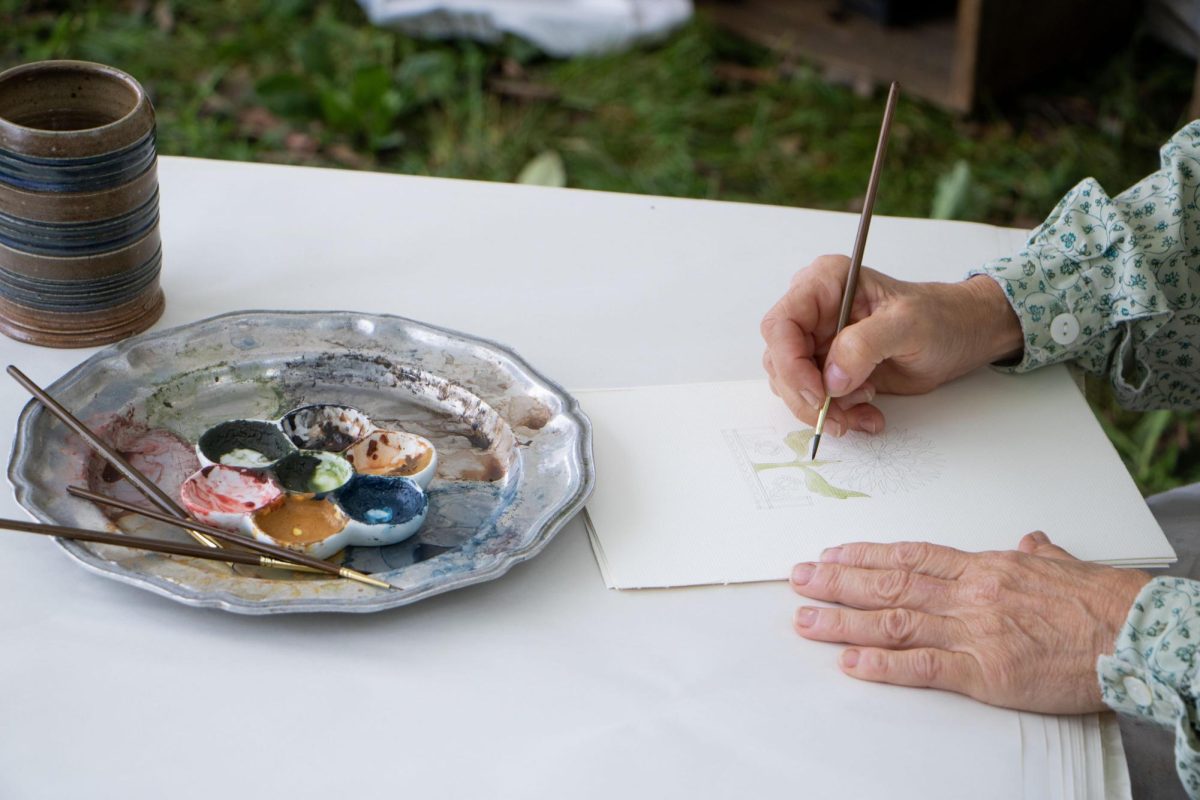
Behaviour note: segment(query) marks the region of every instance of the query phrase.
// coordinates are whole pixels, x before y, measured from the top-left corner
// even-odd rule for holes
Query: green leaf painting
[[[805,430],[799,430],[788,433],[784,438],[784,443],[796,453],[798,457],[803,458],[809,456],[811,442],[816,432],[810,428]]]
[[[865,493],[844,489],[833,486],[814,469],[802,467],[807,488],[814,493],[827,497],[838,499],[846,499],[854,497],[869,497]]]
[[[817,460],[809,460],[809,447],[814,434],[813,429],[791,431],[783,439],[784,444],[797,454],[794,461],[767,463],[751,463],[756,473],[774,469],[799,469],[803,474],[806,487],[810,492],[828,498],[840,500],[859,497],[870,497],[865,493],[833,486],[818,472],[819,468],[833,462]]]

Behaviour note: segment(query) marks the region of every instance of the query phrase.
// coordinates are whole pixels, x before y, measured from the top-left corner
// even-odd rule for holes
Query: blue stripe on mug
[[[151,166],[156,159],[155,132],[152,128],[138,141],[126,148],[98,156],[56,159],[25,156],[0,148],[0,181],[15,188],[27,191],[52,192],[70,192],[97,191],[121,185],[135,178]]]
[[[39,281],[0,269],[0,296],[13,303],[35,309],[57,312],[79,312],[96,311],[120,305],[131,300],[157,280],[161,272],[162,251],[160,247],[145,263],[134,269],[120,275],[103,287],[97,287],[94,281],[65,282],[61,281]]]
[[[96,255],[125,247],[145,235],[158,221],[159,204],[158,192],[156,188],[154,193],[138,207],[122,215],[108,219],[76,223],[47,223],[23,219],[0,213],[0,243],[13,249],[37,255],[60,256],[77,256]]]

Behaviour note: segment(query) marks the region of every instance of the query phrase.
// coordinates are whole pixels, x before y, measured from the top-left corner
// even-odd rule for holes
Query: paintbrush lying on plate
[[[219,554],[227,554],[228,550],[221,547],[220,542],[258,552],[256,564],[276,568],[314,570],[382,589],[395,589],[392,585],[346,567],[342,567],[252,539],[200,524],[190,518],[180,506],[83,423],[16,367],[10,364],[6,371],[39,401],[45,408],[84,440],[152,503],[162,510],[162,514],[154,517],[183,528],[199,542]],[[119,505],[100,495],[91,496],[84,492],[83,496],[94,501]],[[68,487],[71,493],[81,496],[77,487]],[[156,514],[133,507],[136,512],[148,515]]]
[[[0,519],[0,529],[44,535],[87,542],[108,544],[160,553],[185,556],[195,558],[264,567],[264,557],[255,554],[236,550],[212,548],[205,546],[184,544],[123,534],[112,534],[71,527],[4,519]]]

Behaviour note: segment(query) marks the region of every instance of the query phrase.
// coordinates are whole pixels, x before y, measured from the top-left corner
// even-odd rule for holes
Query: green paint
[[[784,438],[784,443],[798,455],[794,461],[766,463],[752,463],[753,469],[758,472],[774,469],[799,469],[803,474],[806,486],[810,492],[833,499],[843,500],[858,497],[870,497],[867,494],[834,486],[827,481],[817,470],[821,467],[835,462],[808,459],[809,446],[814,435],[814,430],[809,429],[790,432]]]
[[[145,401],[146,416],[149,425],[173,430],[188,439],[195,440],[212,425],[234,418],[276,418],[292,407],[285,400],[279,380],[262,376],[259,366],[237,366],[224,361],[216,361],[200,368],[175,374],[153,387]]]
[[[322,460],[315,468],[309,482],[312,491],[319,493],[330,492],[336,489],[346,482],[350,476],[342,463],[332,460]]]

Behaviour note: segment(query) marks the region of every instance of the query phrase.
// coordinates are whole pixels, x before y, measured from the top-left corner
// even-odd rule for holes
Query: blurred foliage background
[[[875,145],[881,99],[828,83],[816,69],[739,40],[700,18],[659,45],[616,55],[565,62],[549,60],[518,40],[487,47],[465,42],[423,42],[371,27],[352,0],[137,0],[65,3],[0,1],[0,68],[38,59],[77,58],[112,64],[138,77],[154,97],[162,154],[352,168],[501,181],[522,180],[596,189],[857,211]],[[876,207],[880,214],[964,219],[1032,228],[1072,184],[1091,174],[1113,194],[1157,167],[1157,148],[1184,121],[1195,65],[1139,32],[1127,48],[1092,54],[1076,74],[1066,73],[1003,105],[987,103],[972,117],[959,118],[910,98],[899,109],[889,151],[889,176]],[[1139,415],[1119,410],[1101,381],[1089,381],[1089,399],[1142,490],[1148,493],[1200,479],[1200,451],[1193,414],[1165,411]]]

